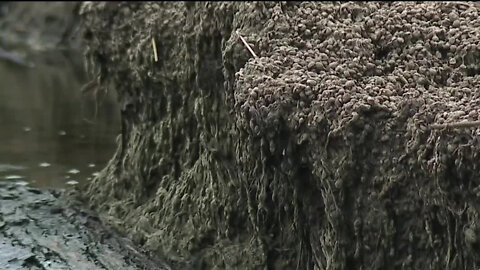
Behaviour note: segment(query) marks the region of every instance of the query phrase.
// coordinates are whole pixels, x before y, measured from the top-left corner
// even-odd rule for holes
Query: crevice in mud
[[[439,49],[438,47],[438,50],[440,53],[443,60],[446,60],[448,57],[449,49],[440,47]]]
[[[24,263],[21,265],[24,267],[30,267],[28,268],[35,266],[33,267],[38,267],[38,268],[46,270],[36,257],[36,256],[33,255],[24,260]]]
[[[374,53],[374,59],[377,60],[382,60],[386,58],[389,54],[391,50],[391,48],[387,47],[379,47],[381,48],[377,48]]]
[[[339,192],[343,192],[343,200],[342,204],[344,208],[342,215],[345,222],[344,226],[345,230],[345,237],[346,241],[350,241],[351,242],[346,244],[352,247],[350,251],[346,255],[346,263],[345,267],[348,269],[354,269],[354,266],[357,265],[357,259],[355,259],[355,242],[358,240],[355,234],[355,222],[360,218],[355,216],[354,211],[356,206],[355,202],[352,198],[356,197],[353,192],[355,187],[352,185],[349,187],[345,187]]]
[[[470,66],[466,68],[465,73],[467,76],[471,76],[472,77],[478,75],[480,75],[480,65],[478,66]]]

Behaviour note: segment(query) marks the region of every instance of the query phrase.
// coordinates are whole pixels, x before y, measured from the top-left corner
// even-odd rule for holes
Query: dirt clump
[[[479,120],[480,52],[479,4],[453,2],[437,3],[377,2],[359,3],[270,2],[256,3],[90,3],[83,4],[81,11],[85,20],[86,58],[92,74],[100,74],[102,84],[117,91],[122,108],[123,125],[117,153],[88,190],[90,202],[106,220],[144,246],[165,254],[177,261],[195,263],[207,269],[372,269],[470,269],[479,264],[478,219],[479,207],[476,202],[479,184],[479,130],[475,128],[451,129],[431,129],[433,124]],[[238,35],[243,37],[258,57],[253,57]],[[154,60],[153,39],[155,40],[158,62]]]

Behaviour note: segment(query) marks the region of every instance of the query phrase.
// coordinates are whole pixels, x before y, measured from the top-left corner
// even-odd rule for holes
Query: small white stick
[[[254,57],[254,58],[258,58],[258,57],[246,41],[240,34],[238,30],[237,29],[236,33],[241,40],[247,48],[249,51]]]
[[[158,62],[158,57],[156,45],[154,38],[152,38],[152,45],[154,53],[154,58],[155,62]]]

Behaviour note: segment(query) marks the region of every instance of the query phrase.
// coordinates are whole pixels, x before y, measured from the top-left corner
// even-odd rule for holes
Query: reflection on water
[[[88,81],[79,62],[80,55],[76,54],[65,57],[63,53],[54,56],[54,61],[39,63],[33,68],[17,66],[11,63],[0,61],[0,180],[14,181],[24,185],[27,181],[31,186],[44,187],[61,187],[78,182],[83,185],[96,172],[104,167],[113,153],[116,146],[115,139],[120,130],[118,111],[113,91],[109,91],[107,97],[100,102],[96,118],[94,116],[95,102],[93,97],[83,96],[80,92],[80,87]]]

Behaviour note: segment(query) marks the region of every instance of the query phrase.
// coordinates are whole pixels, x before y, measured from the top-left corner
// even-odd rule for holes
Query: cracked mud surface
[[[146,269],[159,270],[170,269],[167,265],[158,260],[153,260],[133,245],[130,240],[120,237],[115,233],[101,225],[98,217],[86,210],[80,210],[71,199],[67,202],[58,191],[47,191],[0,182],[0,269],[16,270],[24,269],[45,270],[49,269],[82,270],[107,269],[115,270],[122,269],[129,270]]]

